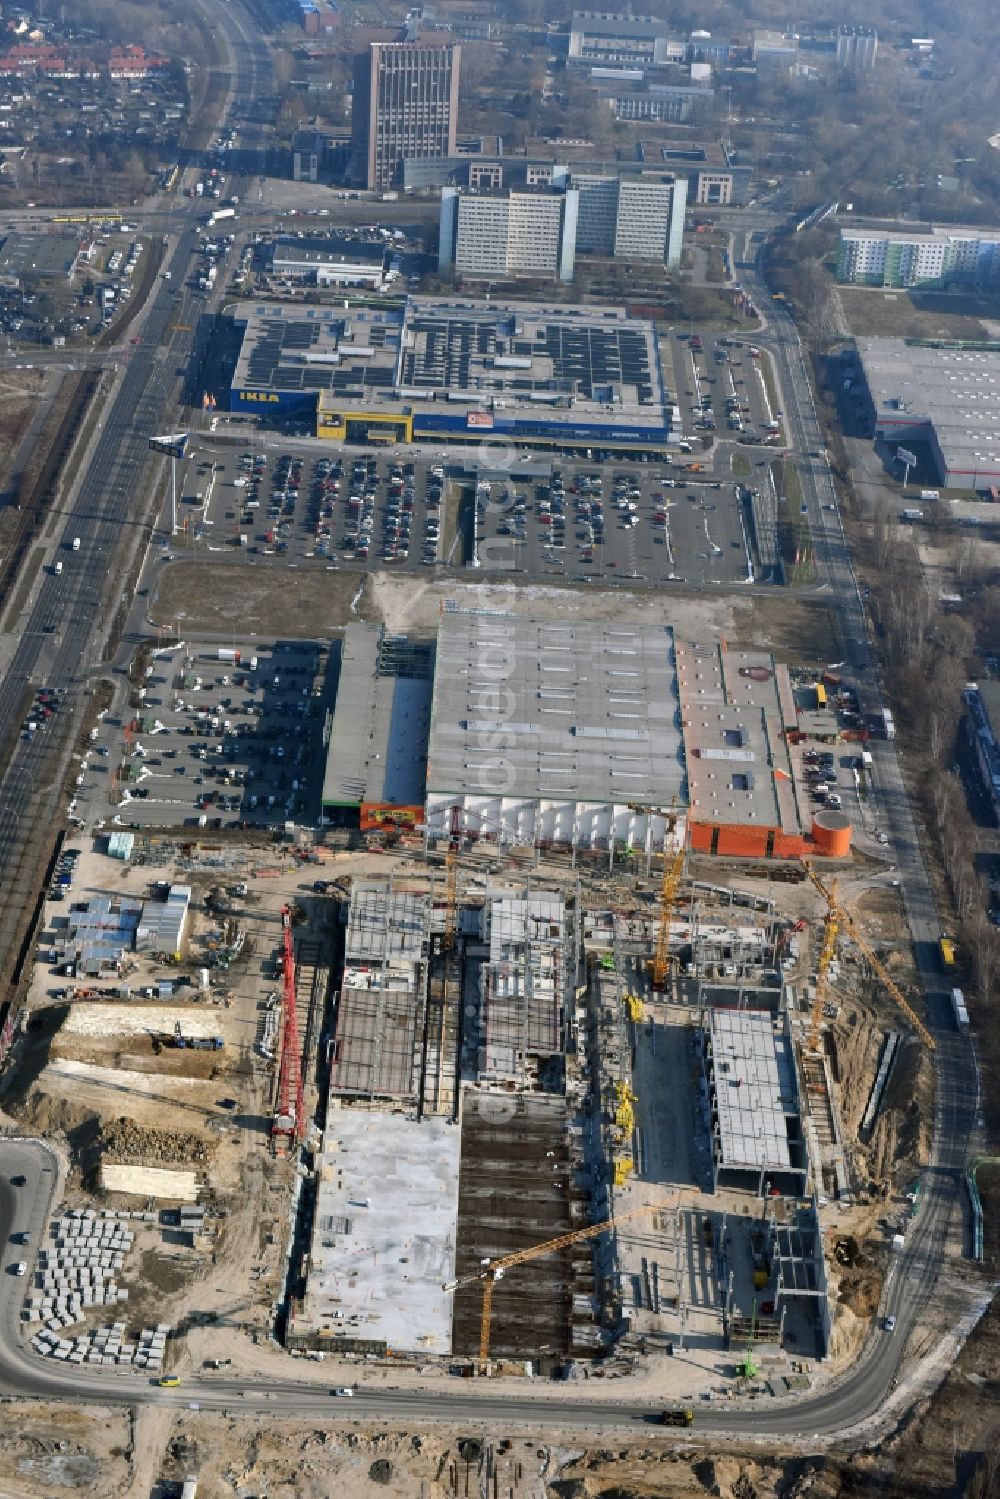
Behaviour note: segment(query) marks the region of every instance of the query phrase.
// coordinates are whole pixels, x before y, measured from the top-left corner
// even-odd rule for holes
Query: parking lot
[[[734,483],[686,475],[678,467],[664,468],[647,464],[553,468],[550,480],[530,485],[495,483],[480,488],[478,523],[482,566],[502,570],[556,576],[571,581],[707,582],[739,583],[751,576],[747,544]]]
[[[664,376],[680,410],[682,424],[688,439],[706,432],[751,448],[756,446],[783,447],[782,412],[773,409],[765,380],[763,355],[752,342],[722,335],[675,333],[663,342]]]
[[[456,559],[455,507],[446,504],[450,488],[443,463],[427,456],[334,449],[327,444],[289,444],[277,450],[259,444],[239,454],[210,450],[194,456],[182,473],[179,521],[194,547],[246,554],[248,558],[281,557],[296,564],[332,567],[351,565],[428,566]]]
[[[618,462],[603,462],[604,455],[521,454],[535,472],[525,481],[501,476],[511,456],[489,446],[477,451],[352,448],[299,438],[253,433],[242,452],[207,437],[182,470],[179,519],[190,548],[259,564],[361,570],[375,567],[464,570],[470,566],[533,578],[654,586],[669,582],[726,586],[776,577],[761,551],[751,514],[750,487],[759,488],[770,501],[766,465],[785,446],[781,412],[773,409],[760,351],[748,341],[722,335],[671,333],[659,341],[665,384],[683,429],[673,452]],[[499,476],[473,500],[476,465],[491,463],[496,450]],[[744,493],[737,490],[730,460],[733,451],[746,454]]]
[[[186,826],[208,828],[279,825],[286,820],[314,820],[318,815],[323,764],[322,739],[325,712],[332,694],[328,650],[310,642],[279,642],[270,647],[254,641],[225,646],[187,642],[155,652],[144,679],[140,706],[126,723],[106,717],[98,726],[80,771],[76,794],[78,811],[90,827],[102,825]]]

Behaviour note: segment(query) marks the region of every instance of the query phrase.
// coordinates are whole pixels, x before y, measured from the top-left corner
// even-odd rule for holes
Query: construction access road
[[[39,1141],[5,1139],[0,1145],[0,1237],[6,1247],[0,1285],[0,1394],[121,1405],[157,1404],[170,1407],[294,1416],[313,1415],[346,1423],[375,1418],[414,1428],[434,1419],[491,1427],[612,1429],[624,1435],[655,1424],[660,1406],[630,1398],[626,1381],[617,1399],[595,1394],[595,1387],[523,1384],[460,1384],[444,1375],[436,1387],[402,1389],[358,1383],[349,1404],[335,1396],[315,1366],[313,1381],[183,1376],[180,1387],[163,1388],[143,1375],[124,1370],[82,1371],[39,1358],[23,1345],[20,1311],[29,1277],[13,1273],[19,1259],[31,1265],[55,1202],[58,1172],[54,1154]],[[934,1250],[949,1210],[946,1193],[929,1201],[912,1236],[906,1277],[896,1276],[885,1310],[899,1318],[895,1334],[873,1333],[866,1354],[846,1377],[819,1394],[782,1401],[698,1408],[696,1433],[749,1437],[839,1438],[875,1414],[897,1378],[908,1331],[938,1272]],[[11,1234],[29,1231],[29,1246],[12,1245]],[[11,1176],[24,1178],[23,1185],[11,1186]]]

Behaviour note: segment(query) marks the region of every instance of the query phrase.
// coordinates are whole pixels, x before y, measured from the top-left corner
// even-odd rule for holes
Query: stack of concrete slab
[[[50,1227],[52,1247],[39,1250],[35,1274],[35,1290],[26,1300],[24,1317],[29,1323],[41,1321],[49,1332],[58,1332],[80,1321],[91,1308],[121,1304],[128,1300],[128,1290],[118,1284],[117,1278],[134,1243],[134,1233],[122,1219],[129,1216],[76,1211],[53,1221]]]
[[[62,1338],[56,1330],[48,1328],[37,1333],[31,1340],[31,1345],[39,1355],[70,1363],[104,1367],[128,1367],[157,1373],[161,1370],[170,1324],[159,1324],[154,1328],[143,1329],[136,1340],[129,1339],[125,1321],[99,1327],[70,1339]]]

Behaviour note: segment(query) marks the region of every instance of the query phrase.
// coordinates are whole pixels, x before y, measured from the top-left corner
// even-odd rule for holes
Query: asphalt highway
[[[195,215],[204,207],[193,200],[176,214],[182,228],[163,265],[165,270],[133,330],[139,341],[127,347],[115,390],[67,507],[61,533],[13,637],[0,643],[0,724],[14,721],[27,684],[66,688],[61,714],[79,713],[89,675],[96,665],[102,637],[123,595],[110,571],[124,528],[142,524],[134,509],[139,479],[148,456],[148,438],[163,431],[191,352],[202,304],[184,290],[196,251]],[[0,887],[9,889],[35,829],[28,811],[49,806],[63,771],[52,728],[21,738],[0,779]],[[233,57],[229,116],[246,123],[252,137],[251,162],[270,106],[271,65],[265,46],[235,5],[219,5],[216,21]],[[60,577],[53,570],[56,559],[63,563]],[[78,552],[71,549],[75,537],[81,539]]]
[[[873,754],[883,816],[911,934],[913,949],[927,1008],[926,1022],[937,1043],[935,1058],[938,1090],[931,1166],[923,1173],[920,1212],[888,1283],[882,1311],[899,1318],[893,1342],[903,1339],[918,1321],[940,1269],[949,1222],[954,1212],[961,1214],[964,1166],[980,1118],[979,1071],[972,1040],[955,1029],[948,983],[941,970],[938,949],[941,927],[895,743],[873,738],[868,746]],[[783,397],[790,445],[799,456],[802,486],[825,583],[838,617],[848,670],[858,683],[861,711],[871,720],[879,716],[885,703],[869,642],[863,600],[855,577],[798,334],[787,309],[769,299],[758,256],[744,281],[767,316],[771,327],[759,340],[773,353]],[[888,1373],[888,1358],[876,1351],[848,1383],[875,1395],[879,1376]]]

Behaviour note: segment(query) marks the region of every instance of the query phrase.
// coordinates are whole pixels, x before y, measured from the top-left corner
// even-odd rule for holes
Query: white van
[[[80,549],[81,541],[79,537],[74,537],[71,544],[72,551],[77,553]]]

